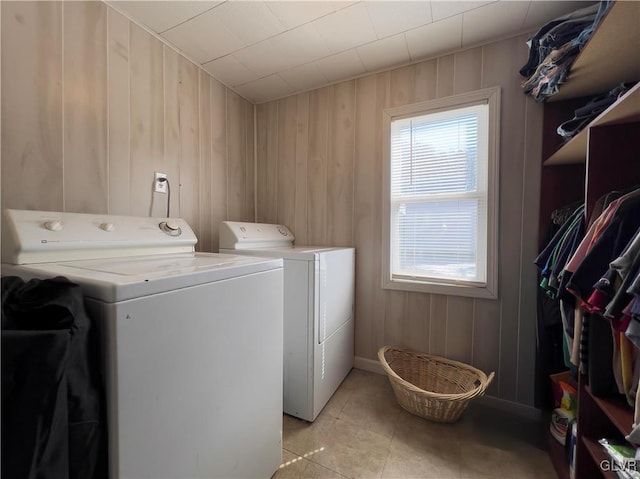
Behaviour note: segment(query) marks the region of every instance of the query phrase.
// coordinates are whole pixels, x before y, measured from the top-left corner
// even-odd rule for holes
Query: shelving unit
[[[603,461],[607,460],[608,456],[603,449],[600,444],[588,438],[583,438],[582,440],[584,445],[592,459],[595,464],[599,464]],[[601,471],[602,477],[609,479],[618,479],[618,476],[614,472],[610,471]]]
[[[585,163],[588,146],[588,137],[589,129],[601,126],[628,123],[632,123],[640,121],[640,112],[638,112],[638,105],[640,105],[640,83],[638,83],[623,96],[600,115],[591,122],[588,128],[584,129],[550,156],[544,163],[545,166],[568,164],[580,164]]]
[[[548,448],[551,461],[555,468],[558,479],[569,479],[569,464],[566,456],[565,449],[554,437],[549,434],[548,437]]]
[[[547,100],[544,106],[540,215],[539,232],[542,239],[552,211],[575,201],[584,200],[588,218],[598,198],[610,191],[640,184],[640,82],[631,89],[566,144],[556,132],[557,127],[563,122],[572,118],[576,108],[585,105],[591,97],[608,92],[621,82],[640,81],[640,2],[617,1],[611,8],[574,63],[565,84],[561,85],[559,93]],[[617,474],[601,469],[600,462],[608,457],[598,441],[601,437],[621,439],[630,432],[634,412],[621,398],[598,398],[591,393],[585,378],[580,377],[578,391],[578,433],[575,462],[577,479],[617,478]],[[549,443],[549,454],[560,479],[569,478],[568,463],[564,448],[552,438]]]
[[[612,471],[603,470],[599,465],[609,458],[598,441],[602,437],[613,439],[623,440],[625,435],[630,434],[633,421],[633,412],[622,397],[600,398],[593,395],[584,378],[581,378],[581,384],[579,390],[578,437],[576,456],[576,478],[618,478]]]
[[[546,100],[551,103],[596,94],[610,90],[617,83],[640,78],[640,62],[638,62],[638,50],[640,46],[640,9],[635,1],[618,1],[609,11],[587,44],[573,64],[565,84],[561,85],[559,93]],[[628,53],[633,53],[636,57],[630,57]]]

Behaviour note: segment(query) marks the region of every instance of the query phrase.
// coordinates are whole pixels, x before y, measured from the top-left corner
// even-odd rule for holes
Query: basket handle
[[[485,391],[491,383],[495,376],[495,372],[491,372],[488,376],[486,380],[487,381],[484,381],[481,387],[482,391],[483,394]]]
[[[391,376],[401,381],[404,381],[388,364],[385,357],[385,353],[391,348],[384,346],[378,350],[378,355],[379,361],[386,373]]]
[[[469,399],[475,397],[482,396],[488,387],[491,383],[495,376],[495,372],[491,372],[486,378],[487,379],[480,379],[481,384],[480,385],[473,393],[469,398]]]

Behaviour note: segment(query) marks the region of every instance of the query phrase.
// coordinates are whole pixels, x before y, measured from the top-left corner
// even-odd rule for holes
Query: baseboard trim
[[[479,406],[494,409],[503,413],[535,421],[539,421],[543,419],[543,415],[542,411],[533,407],[523,404],[491,396],[486,395],[473,401]],[[355,368],[383,375],[386,375],[382,366],[378,361],[356,356],[354,362]]]
[[[478,406],[493,409],[501,413],[503,413],[534,421],[543,421],[543,413],[542,411],[531,406],[491,396],[486,395],[474,401]]]
[[[377,361],[361,357],[356,356],[354,360],[354,366],[355,368],[379,374],[384,375],[386,374],[381,364]]]

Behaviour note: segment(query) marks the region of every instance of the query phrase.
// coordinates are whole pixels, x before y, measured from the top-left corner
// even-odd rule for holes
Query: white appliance
[[[31,279],[61,275],[82,286],[89,314],[102,325],[108,413],[110,477],[114,479],[269,478],[281,464],[282,432],[283,272],[281,259],[194,253],[196,238],[186,221],[102,215],[6,210],[2,232],[2,274]]]
[[[309,421],[314,420],[353,366],[354,360],[354,269],[355,253],[354,248],[294,246],[294,236],[285,226],[281,225],[235,222],[223,222],[220,227],[220,252],[224,253],[281,258],[284,262],[284,413]]]

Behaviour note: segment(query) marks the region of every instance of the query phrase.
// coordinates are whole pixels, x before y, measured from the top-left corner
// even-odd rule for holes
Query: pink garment
[[[572,273],[575,272],[578,267],[585,257],[598,237],[610,222],[615,212],[620,204],[619,199],[612,202],[594,222],[589,228],[583,239],[571,258],[569,260],[564,269]]]
[[[615,213],[621,204],[623,204],[626,200],[640,195],[640,189],[636,189],[611,202],[599,217],[593,223],[589,228],[583,239],[572,257],[568,262],[564,269],[572,273],[575,272],[582,261],[595,242],[610,223]]]

